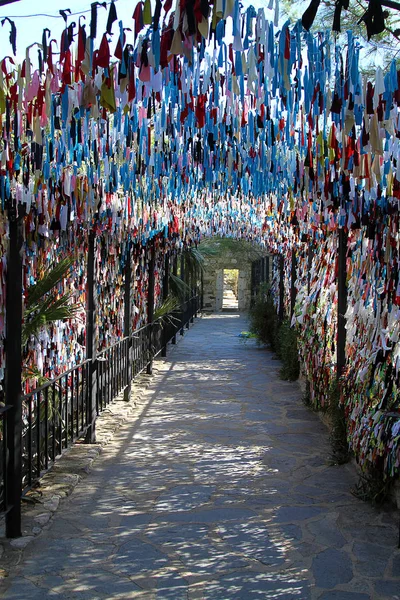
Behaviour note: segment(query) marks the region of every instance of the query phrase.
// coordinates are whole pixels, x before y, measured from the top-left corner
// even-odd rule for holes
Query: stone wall
[[[254,260],[260,256],[259,251],[256,251],[251,243],[246,243],[242,241],[235,243],[233,241],[226,246],[223,240],[221,242],[215,241],[210,245],[213,249],[213,254],[205,255],[204,274],[204,310],[208,312],[217,312],[222,310],[223,298],[223,273],[224,269],[238,269],[239,273],[238,288],[238,307],[240,312],[248,310],[250,306],[251,294],[251,265]]]

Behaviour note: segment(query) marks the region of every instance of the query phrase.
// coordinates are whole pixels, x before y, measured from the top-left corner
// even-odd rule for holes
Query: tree
[[[400,60],[400,2],[398,10],[381,7],[382,3],[378,0],[368,2],[364,0],[314,0],[298,3],[293,3],[287,0],[282,0],[287,15],[293,19],[302,19],[304,26],[312,31],[325,30],[329,25],[336,33],[345,45],[345,32],[351,29],[360,40],[362,45],[361,60],[361,68],[364,73],[370,75],[375,71],[375,65],[381,65],[384,69],[388,68],[393,59]],[[382,19],[373,20],[371,25],[371,8],[382,8]],[[382,32],[374,33],[382,28]]]

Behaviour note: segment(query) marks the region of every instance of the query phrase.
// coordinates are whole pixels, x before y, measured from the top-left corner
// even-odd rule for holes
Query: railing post
[[[178,258],[176,254],[175,255],[173,258],[173,275],[176,276],[177,276],[177,272],[178,262],[177,264]],[[176,333],[177,328],[174,323],[174,327],[175,333],[173,337],[172,336],[171,344],[174,345],[176,344]]]
[[[270,279],[270,258],[269,254],[266,258],[266,283],[269,283]]]
[[[169,277],[170,265],[169,252],[167,251],[164,256],[164,266],[163,289],[163,300],[165,301],[169,294]],[[164,323],[162,335],[163,335],[163,343],[161,355],[163,357],[167,357],[167,331],[166,324]]]
[[[265,259],[263,256],[261,259],[261,274],[260,281],[261,279],[261,284],[264,284],[265,282]]]
[[[201,288],[200,307],[201,311],[203,310],[204,306],[204,273],[202,269],[201,271],[201,280],[200,284]]]
[[[125,269],[124,294],[124,338],[129,337],[128,346],[128,355],[126,358],[126,367],[127,371],[126,376],[126,385],[124,389],[124,400],[129,402],[131,395],[132,365],[131,356],[132,341],[131,337],[131,285],[132,263],[132,253],[131,242],[128,242]]]
[[[278,263],[279,267],[279,321],[282,322],[284,318],[284,258],[283,254],[280,254]]]
[[[96,403],[97,375],[97,363],[96,359],[97,353],[97,343],[95,331],[96,308],[97,304],[95,296],[95,255],[96,239],[94,231],[90,231],[88,241],[87,272],[86,305],[86,358],[92,360],[89,364],[89,379],[87,387],[87,431],[85,439],[86,443],[94,443],[96,439],[95,425],[97,416]]]
[[[148,265],[148,305],[147,307],[148,311],[147,318],[149,329],[148,342],[149,358],[146,371],[148,375],[152,375],[153,365],[153,331],[154,309],[154,299],[155,277],[155,238],[148,242],[150,250],[150,259]]]
[[[8,455],[6,476],[7,480],[7,496],[5,500],[9,510],[6,515],[6,537],[13,538],[21,536],[21,502],[22,480],[22,369],[22,284],[22,260],[20,252],[22,247],[22,228],[23,220],[21,216],[17,216],[17,209],[13,207],[8,210],[9,228],[9,245],[7,271],[7,294],[6,298],[7,318],[6,324],[7,356],[7,365],[5,386],[6,396],[6,403],[12,407],[7,415],[7,451]]]
[[[346,262],[347,250],[348,232],[343,228],[339,228],[338,249],[338,308],[337,343],[337,379],[339,379],[343,373],[346,361],[345,353],[346,337],[346,320],[345,316],[347,309],[347,271]]]
[[[184,334],[184,321],[186,305],[186,301],[187,293],[186,295],[186,290],[185,288],[184,294],[182,311],[182,315],[181,326],[180,335],[183,336]],[[186,283],[185,278],[186,280],[185,267],[185,250],[182,250],[181,257],[181,278],[184,284]]]
[[[292,319],[295,309],[297,291],[295,285],[297,277],[297,268],[296,251],[293,246],[291,254],[291,299],[290,318]]]

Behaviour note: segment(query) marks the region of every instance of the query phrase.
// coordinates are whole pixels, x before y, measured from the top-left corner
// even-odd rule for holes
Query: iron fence
[[[22,491],[28,490],[42,475],[62,452],[86,432],[88,424],[88,415],[89,373],[90,361],[86,360],[82,363],[32,391],[24,396],[22,409],[23,421],[22,446]]]
[[[196,295],[185,302],[179,310],[141,328],[99,353],[93,361],[89,359],[24,395],[22,402],[22,477],[21,486],[22,494],[26,493],[54,463],[57,457],[77,440],[83,437],[91,426],[93,409],[98,416],[123,390],[128,389],[131,383],[151,362],[160,353],[165,353],[168,342],[176,338],[176,334],[193,320],[200,308],[200,298]],[[10,414],[9,407],[0,407],[0,512],[5,513],[7,509],[7,418]]]
[[[7,419],[11,407],[7,406],[2,406],[0,409],[0,441],[1,447],[0,474],[0,512],[6,512],[7,508],[7,478],[6,474],[7,470]]]

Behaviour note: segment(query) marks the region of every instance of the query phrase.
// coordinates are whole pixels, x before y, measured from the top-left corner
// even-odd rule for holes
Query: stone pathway
[[[63,500],[52,521],[24,551],[19,566],[5,579],[4,600],[72,599],[81,600],[131,599],[148,600],[308,600],[400,600],[400,552],[397,548],[397,525],[395,513],[379,511],[353,497],[350,492],[356,476],[352,466],[331,467],[326,464],[330,451],[327,432],[317,416],[302,406],[299,385],[278,380],[279,364],[268,351],[236,336],[247,327],[245,320],[231,313],[202,318],[167,358],[157,361],[154,378],[142,398],[141,417],[122,426],[96,461],[90,475],[80,482],[71,496]]]

